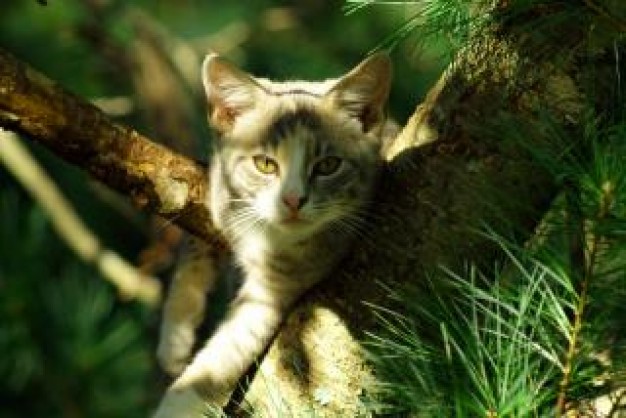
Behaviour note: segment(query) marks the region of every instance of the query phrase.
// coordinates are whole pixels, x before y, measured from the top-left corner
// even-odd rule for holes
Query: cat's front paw
[[[193,346],[195,334],[193,326],[166,324],[164,323],[161,330],[161,334],[157,350],[157,359],[163,370],[172,376],[176,376],[180,375],[186,366]]]
[[[207,410],[207,406],[204,400],[191,388],[179,389],[174,389],[170,388],[166,393],[159,406],[152,418],[201,418],[206,416]]]

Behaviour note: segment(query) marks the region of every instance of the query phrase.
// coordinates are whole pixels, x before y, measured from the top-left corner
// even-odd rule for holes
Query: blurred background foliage
[[[118,121],[195,158],[205,160],[210,139],[198,73],[201,56],[213,49],[255,74],[276,78],[324,79],[344,73],[401,26],[410,11],[410,6],[369,8],[346,16],[342,2],[309,0],[294,2],[261,0],[253,2],[179,0],[81,0],[51,1],[24,0],[3,2],[0,17],[0,45],[79,96],[94,102]],[[166,383],[154,362],[159,310],[119,299],[114,288],[99,278],[99,271],[79,260],[52,230],[48,217],[3,167],[0,166],[0,401],[0,417],[142,417],[148,414]],[[166,280],[180,235],[176,228],[137,210],[126,200],[91,180],[83,173],[59,160],[29,141],[29,149],[61,189],[91,230],[104,244],[148,272]],[[396,69],[390,106],[390,114],[403,123],[446,64],[446,45],[417,48],[420,39],[408,39],[391,52]]]

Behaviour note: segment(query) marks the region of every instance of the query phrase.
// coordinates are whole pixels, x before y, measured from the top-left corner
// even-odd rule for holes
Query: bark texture
[[[35,140],[65,160],[86,169],[92,176],[122,193],[131,197],[138,205],[169,219],[175,219],[176,223],[198,236],[208,240],[215,240],[219,235],[212,229],[209,216],[204,203],[207,188],[205,167],[152,141],[130,128],[115,124],[94,106],[66,91],[7,52],[0,49],[0,127],[22,133]]]

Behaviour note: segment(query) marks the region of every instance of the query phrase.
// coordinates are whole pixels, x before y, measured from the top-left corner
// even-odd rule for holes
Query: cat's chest
[[[274,276],[283,277],[287,279],[296,275],[310,274],[311,268],[315,266],[312,243],[306,241],[292,242],[265,234],[259,233],[250,233],[238,243],[237,247],[236,255],[245,270],[251,271],[264,276]]]

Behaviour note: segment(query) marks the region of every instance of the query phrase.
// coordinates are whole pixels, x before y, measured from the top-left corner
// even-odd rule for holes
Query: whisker
[[[366,228],[369,224],[361,211],[355,212],[348,212],[342,217],[338,218],[335,222],[338,228],[343,228],[349,233],[365,241],[370,245],[373,241],[373,234],[370,228]]]
[[[258,216],[251,208],[245,208],[234,212],[228,222],[226,223],[225,228],[236,236],[241,236],[242,232],[242,226],[244,232],[247,232],[250,228],[257,221]]]
[[[252,198],[230,198],[229,200],[230,202],[243,203],[250,203],[254,201],[254,199]]]
[[[234,212],[231,218],[225,227],[228,231],[232,233],[236,239],[239,239],[251,230],[255,228],[263,225],[265,221],[259,217],[255,210],[249,207],[245,207]]]
[[[245,231],[249,230],[250,226],[255,223],[255,217],[249,215],[243,216],[243,215],[239,217],[234,219],[227,225],[229,230],[236,235],[241,235],[241,231]]]

